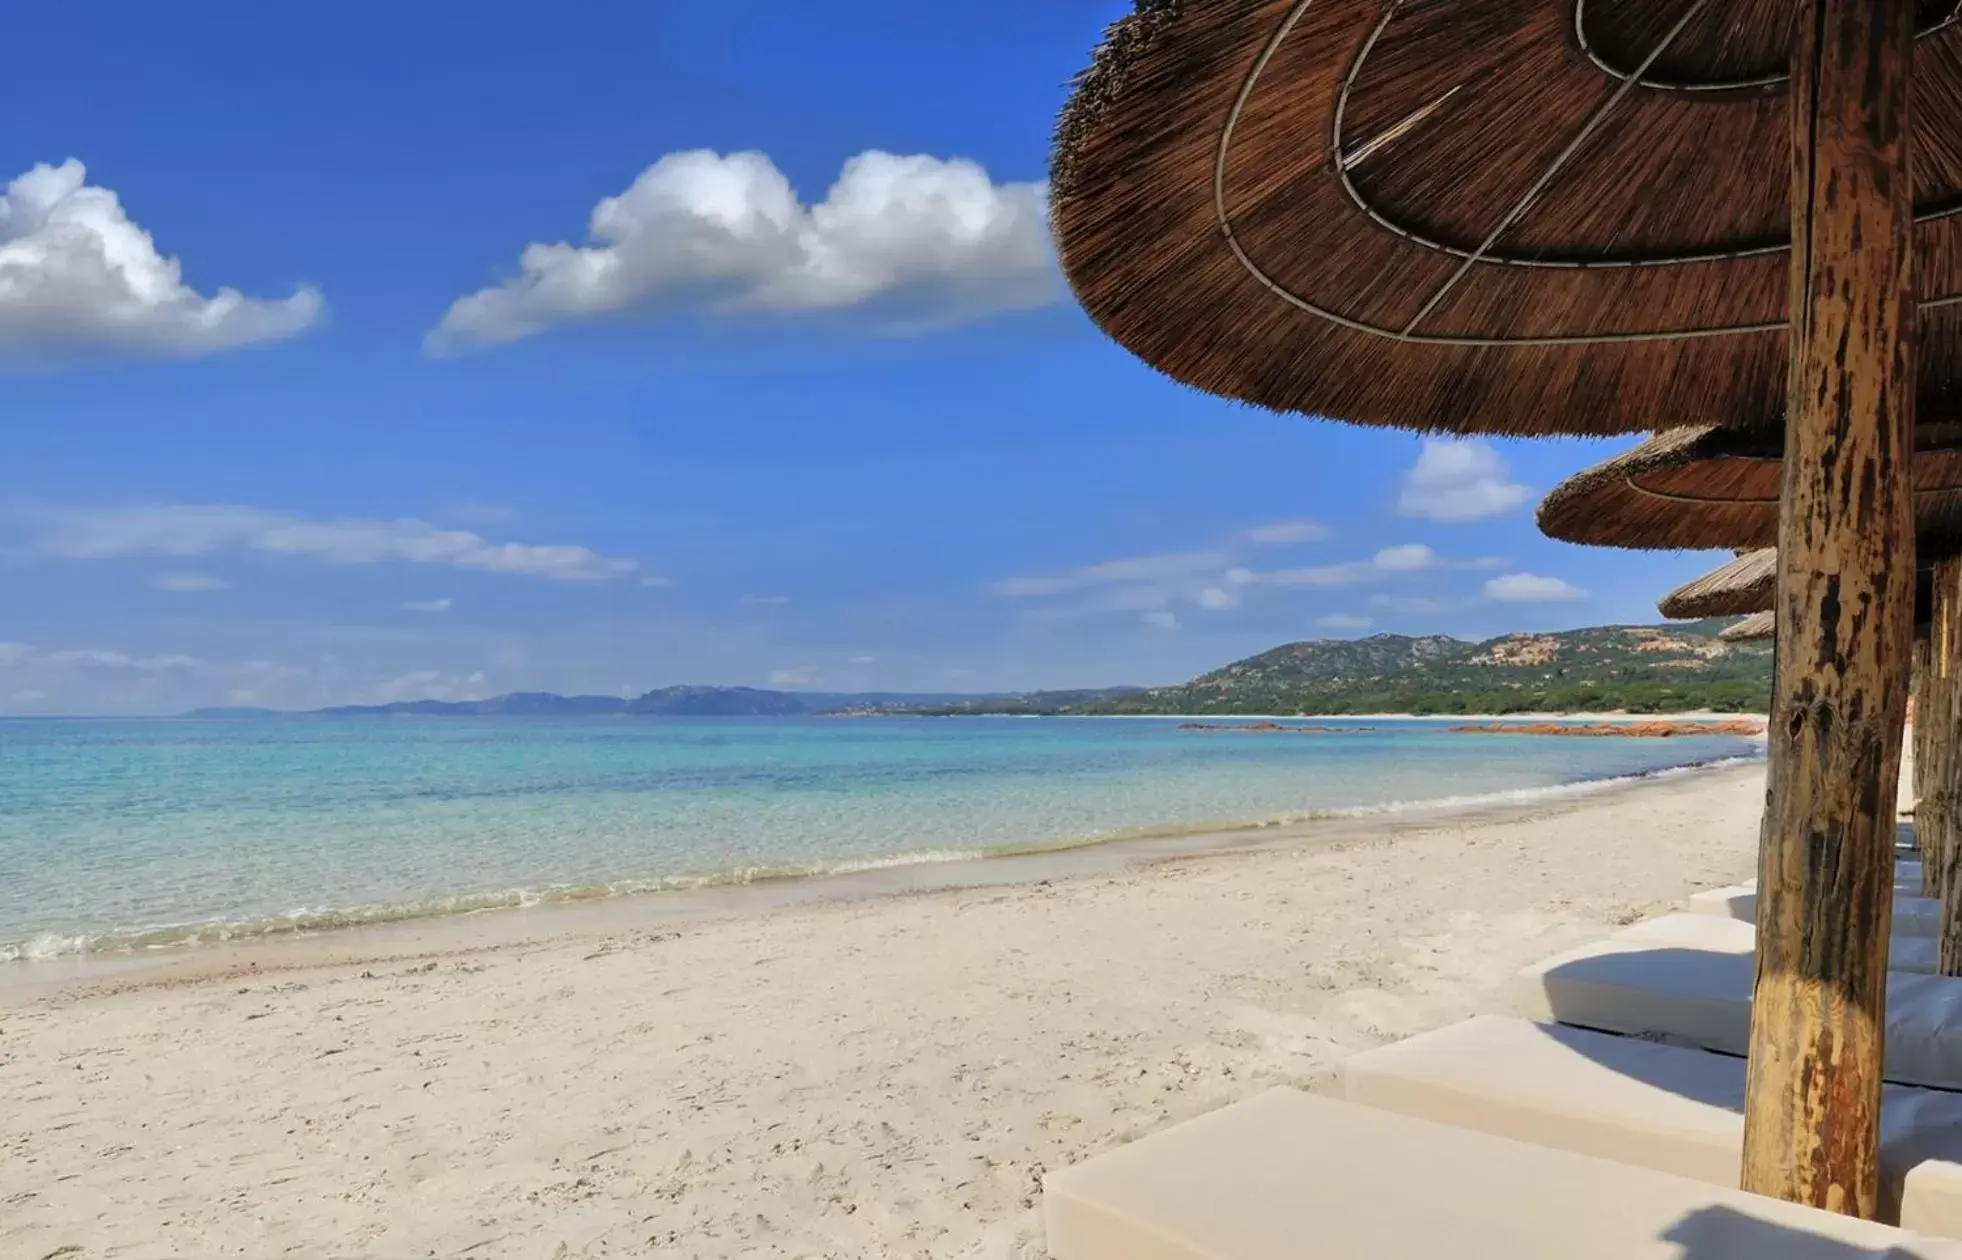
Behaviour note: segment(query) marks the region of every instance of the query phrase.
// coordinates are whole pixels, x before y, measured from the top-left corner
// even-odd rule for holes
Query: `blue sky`
[[[1059,285],[1041,216],[1048,132],[1068,81],[1122,1],[1028,0],[949,12],[883,0],[715,5],[592,3],[573,10],[506,3],[306,6],[105,2],[26,7],[9,19],[15,46],[67,51],[15,60],[0,87],[0,313],[0,712],[160,712],[208,702],[293,706],[538,689],[622,693],[683,681],[926,691],[1170,682],[1285,640],[1386,631],[1472,636],[1653,617],[1653,598],[1715,557],[1593,552],[1540,539],[1530,518],[1538,492],[1628,441],[1449,444],[1238,407],[1170,384],[1100,337]]]

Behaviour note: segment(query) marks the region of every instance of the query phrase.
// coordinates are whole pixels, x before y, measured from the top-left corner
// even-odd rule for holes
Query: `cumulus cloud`
[[[99,559],[138,555],[197,556],[233,549],[314,559],[337,566],[393,562],[429,563],[496,573],[570,581],[603,581],[634,573],[640,568],[634,560],[605,557],[583,546],[492,542],[473,532],[443,528],[415,520],[346,519],[312,520],[288,513],[236,505],[159,505],[58,513],[51,517],[52,529],[36,543],[42,554],[73,559]]]
[[[114,191],[87,184],[85,166],[72,158],[58,166],[40,164],[13,179],[0,196],[0,349],[104,348],[169,355],[197,355],[295,335],[319,319],[322,303],[317,291],[303,287],[284,299],[252,299],[229,287],[205,297],[184,282],[179,260],[161,255],[149,233],[130,220]]]
[[[1485,597],[1496,602],[1531,603],[1571,602],[1588,598],[1588,592],[1561,579],[1527,573],[1506,574],[1489,580],[1483,586]]]
[[[730,315],[748,312],[792,313],[879,306],[923,322],[1046,305],[1061,296],[1047,227],[1046,187],[1038,182],[997,184],[973,161],[867,151],[848,160],[822,202],[806,205],[766,154],[695,150],[668,154],[643,171],[624,193],[601,200],[589,216],[589,244],[535,243],[523,249],[516,277],[456,300],[425,344],[433,352],[519,340],[561,323],[639,308]]]
[[[447,612],[453,607],[453,599],[445,597],[431,599],[403,601],[402,608],[409,611],[432,614]]]
[[[149,584],[157,590],[180,593],[205,592],[227,589],[230,583],[211,575],[194,573],[166,573],[152,577]]]
[[[1484,441],[1425,438],[1416,463],[1405,476],[1397,507],[1399,514],[1443,521],[1467,521],[1503,514],[1525,505],[1531,493],[1527,486],[1507,480],[1507,467],[1498,452]]]
[[[1320,617],[1315,624],[1323,628],[1339,630],[1352,630],[1368,628],[1373,624],[1370,618],[1353,614],[1337,613]]]
[[[1312,520],[1290,520],[1267,523],[1247,529],[1243,535],[1248,541],[1258,545],[1274,545],[1325,540],[1330,533],[1326,526]]]
[[[1199,592],[1196,601],[1200,607],[1210,610],[1221,610],[1233,608],[1240,603],[1241,597],[1237,589],[1229,587],[1206,587]]]

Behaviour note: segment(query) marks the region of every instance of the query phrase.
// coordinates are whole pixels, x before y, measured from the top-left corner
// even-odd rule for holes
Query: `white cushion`
[[[1629,1165],[1582,1156],[1279,1088],[1141,1139],[1045,1177],[1043,1213],[1049,1255],[1061,1260],[1571,1260],[1962,1260],[1962,1245]]]
[[[1744,1059],[1608,1034],[1493,1016],[1480,1017],[1352,1057],[1344,1065],[1346,1097],[1351,1101],[1583,1154],[1613,1159],[1724,1186],[1735,1186],[1741,1163],[1746,1067]],[[1882,1096],[1882,1218],[1926,1233],[1962,1238],[1962,1095],[1905,1086],[1887,1086]]]
[[[1755,882],[1698,892],[1688,898],[1689,912],[1755,922],[1757,899]],[[1897,891],[1894,898],[1892,933],[1896,937],[1912,935],[1935,937],[1939,933],[1940,905],[1938,900]]]
[[[1522,971],[1512,986],[1513,1012],[1524,1017],[1634,1035],[1647,1035],[1732,1054],[1747,1052],[1753,975],[1753,956],[1611,938],[1555,956]],[[1884,1077],[1891,1082],[1962,1090],[1962,978],[1890,971],[1886,1016]]]
[[[1639,922],[1614,934],[1613,939],[1638,942],[1648,946],[1679,946],[1722,953],[1751,954],[1755,947],[1755,928],[1751,922],[1700,914],[1678,913]],[[1889,970],[1933,974],[1937,965],[1937,940],[1929,936],[1899,936],[1891,941]]]

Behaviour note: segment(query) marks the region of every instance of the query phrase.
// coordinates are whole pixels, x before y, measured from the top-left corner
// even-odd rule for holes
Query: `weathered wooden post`
[[[1921,895],[1939,896],[1935,882],[1936,870],[1928,845],[1928,833],[1923,823],[1922,795],[1932,784],[1929,774],[1931,751],[1926,743],[1935,703],[1929,691],[1935,680],[1930,669],[1929,647],[1933,635],[1932,626],[1926,635],[1917,629],[1911,656],[1912,690],[1910,725],[1912,744],[1910,795],[1913,805],[1915,846],[1922,868]]]
[[[1877,1213],[1879,1112],[1886,970],[1892,907],[1894,808],[1911,651],[1914,541],[1909,480],[1914,395],[1911,185],[1908,176],[1909,75],[1914,33],[1912,0],[1800,0],[1791,64],[1792,162],[1788,409],[1778,545],[1780,561],[1767,809],[1763,837],[1742,1185],[1748,1190],[1868,1218]]]
[[[1943,975],[1962,976],[1962,845],[1957,826],[1962,826],[1962,790],[1958,790],[1957,775],[1962,769],[1962,750],[1956,739],[1962,731],[1962,589],[1962,559],[1945,558],[1934,565],[1924,678],[1916,708],[1916,754],[1926,758],[1925,769],[1917,763],[1916,834],[1924,865],[1924,890],[1941,899],[1942,913],[1938,944],[1938,971]]]

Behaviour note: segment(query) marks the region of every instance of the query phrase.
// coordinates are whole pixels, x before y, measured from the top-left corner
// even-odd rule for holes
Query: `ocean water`
[[[1341,721],[1342,734],[1255,734],[1181,731],[1174,719],[1008,719],[487,719],[79,720],[0,720],[0,961],[83,952],[125,951],[516,905],[1043,850],[1146,834],[1179,834],[1460,801],[1520,799],[1758,753],[1754,742],[1724,736],[1666,740],[1451,735],[1443,722]]]

